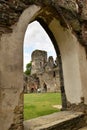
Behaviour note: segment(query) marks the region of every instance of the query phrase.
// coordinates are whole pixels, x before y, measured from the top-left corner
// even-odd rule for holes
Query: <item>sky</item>
[[[56,54],[53,44],[50,39],[49,37],[43,28],[39,23],[40,22],[35,21],[31,23],[30,23],[27,28],[24,39],[24,58],[22,59],[24,59],[23,63],[24,61],[23,65],[24,64],[23,68],[24,72],[26,68],[26,64],[30,62],[31,60],[31,55],[33,51],[37,49],[39,50],[43,50],[47,51],[48,57],[51,56],[53,56],[55,60],[56,56]]]

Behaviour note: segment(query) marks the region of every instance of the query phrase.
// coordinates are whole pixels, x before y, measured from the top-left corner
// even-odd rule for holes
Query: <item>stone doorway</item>
[[[57,60],[55,61],[58,63],[56,63],[59,67],[59,71],[60,75],[59,73],[60,77],[59,76],[60,80],[60,88],[61,92],[62,104],[62,108],[65,109],[67,108],[67,101],[65,92],[64,83],[63,70],[62,66],[62,62],[61,55],[58,43],[57,43],[56,39],[53,34],[53,33],[50,29],[46,22],[45,23],[43,18],[39,18],[39,16],[37,16],[33,19],[36,20],[37,20],[44,29],[48,35],[52,42],[56,52],[57,56]]]
[[[42,71],[43,69],[41,69],[41,65],[44,66],[43,68],[45,67],[46,68],[47,61],[49,61],[48,63],[50,63],[51,64],[50,62],[51,62],[52,59],[51,59],[51,57],[49,58],[48,57],[45,57],[45,54],[44,54],[44,56],[42,57],[41,53],[43,52],[41,50],[36,50],[33,53],[31,53],[31,57],[34,57],[31,59],[32,62],[34,62],[34,65],[35,65],[35,60],[36,60],[36,65],[38,65],[36,66],[36,69],[34,67],[32,67],[33,68],[33,70],[31,70],[31,74],[33,74],[33,77],[35,75],[39,76],[37,78],[39,78],[41,82],[42,81],[40,85],[42,88],[38,89],[38,91],[36,91],[36,93],[38,92],[38,93],[55,92],[56,93],[60,92],[60,89],[62,89],[60,88],[60,80],[61,80],[61,84],[63,84],[63,78],[61,78],[62,76],[59,77],[60,74],[62,75],[62,65],[60,61],[60,55],[58,56],[58,61],[57,58],[55,59],[56,61],[52,61],[52,69],[55,67],[54,71],[53,70],[49,70],[49,72],[52,72],[52,74],[51,73],[49,73],[49,75],[48,76],[44,75],[41,80],[41,77],[43,73],[43,71]],[[56,41],[55,38],[53,36],[50,30],[48,29],[47,25],[44,23],[44,21],[41,21],[42,24],[43,25],[46,27],[44,29],[46,28],[47,32],[44,33],[48,33],[49,32],[49,34],[51,35],[51,40],[53,40],[54,39],[54,41],[53,42],[55,41],[56,44]],[[33,80],[32,79],[30,84],[30,88],[31,88],[30,90],[30,93],[35,93],[34,89],[32,89],[32,86],[34,86],[34,84],[32,85],[33,82],[34,82],[34,79]],[[49,84],[49,81],[48,82],[43,82],[48,79],[47,77],[49,77],[49,76],[51,77],[51,81],[50,81],[51,83]],[[65,109],[66,105],[65,104],[67,103],[64,101],[63,103],[65,102],[65,104],[64,105],[62,104],[64,109]],[[40,60],[37,62],[38,56],[41,56]],[[63,93],[65,93],[65,91],[62,91],[62,96],[65,96],[65,94],[63,94]],[[50,84],[52,83],[52,80],[53,80],[53,85]],[[41,26],[41,24],[40,24],[39,20],[38,21],[40,25],[39,26]],[[60,67],[60,70],[56,69]],[[49,88],[48,85],[49,84],[49,86],[51,85],[51,87]],[[63,101],[64,99],[67,99],[63,97]],[[31,23],[32,25],[35,22]],[[44,62],[45,62],[45,66],[44,66]],[[54,72],[55,72],[55,76],[54,76]],[[31,43],[31,41],[28,42]],[[41,43],[41,45],[44,45]],[[28,84],[28,87],[29,87],[29,84]],[[57,52],[59,52],[59,50]],[[43,51],[44,53],[46,53]],[[52,75],[50,76],[50,74]],[[52,79],[53,77],[54,79]],[[55,80],[57,80],[56,82]],[[53,87],[53,89],[51,87]],[[48,89],[50,89],[49,91]],[[50,36],[49,39],[50,39]],[[23,43],[26,44],[26,43]],[[50,43],[53,44],[53,43]],[[45,58],[45,59],[42,59]],[[35,59],[35,60],[32,59]],[[36,76],[35,76],[36,79]],[[30,79],[29,82],[30,82]],[[55,83],[58,82],[58,83]],[[27,35],[25,34],[25,35]],[[37,52],[39,52],[37,53]],[[40,62],[38,63],[38,62]],[[38,66],[38,68],[37,67]],[[47,72],[47,70],[46,71]],[[38,72],[36,73],[36,72]],[[59,73],[61,73],[59,74]],[[44,77],[45,76],[45,78]],[[64,87],[64,85],[63,86]],[[33,88],[35,88],[33,87]],[[53,89],[55,89],[53,90]],[[36,22],[36,21],[35,21]],[[28,28],[29,29],[29,28]],[[44,31],[45,31],[45,30]],[[50,60],[50,61],[49,60]],[[58,66],[58,67],[57,66]],[[60,66],[61,66],[61,67]],[[37,71],[38,70],[38,71]],[[56,70],[57,70],[57,71]],[[40,71],[40,72],[39,71]],[[57,73],[58,73],[58,74]],[[27,77],[28,78],[28,77]],[[40,78],[39,77],[40,77]],[[61,79],[60,79],[61,78]],[[42,80],[43,80],[43,81]],[[55,85],[56,84],[56,85]],[[62,86],[62,85],[61,86]],[[55,87],[56,86],[56,87]],[[37,88],[38,88],[38,87]],[[51,89],[50,88],[51,88]],[[63,89],[64,90],[64,89]],[[29,93],[29,92],[28,92]],[[30,99],[29,99],[30,100]]]
[[[59,48],[61,55],[62,64],[63,72],[63,77],[61,76],[64,80],[64,84],[62,84],[62,92],[64,92],[64,86],[65,88],[65,92],[67,100],[70,104],[78,104],[80,103],[82,98],[86,100],[83,102],[87,104],[87,98],[86,89],[85,85],[87,84],[87,80],[84,80],[83,71],[83,69],[85,73],[85,77],[87,77],[87,75],[85,71],[86,66],[86,62],[85,55],[85,50],[83,46],[79,44],[79,42],[76,37],[73,33],[71,28],[69,26],[65,19],[64,20],[62,16],[63,23],[61,23],[61,19],[53,8],[46,7],[46,8],[33,5],[32,5],[23,12],[19,19],[18,23],[17,23],[13,26],[12,27],[12,32],[9,34],[3,34],[1,38],[1,52],[0,50],[1,56],[1,69],[0,73],[1,77],[1,81],[0,83],[2,87],[0,89],[0,97],[1,103],[0,101],[1,107],[0,109],[1,113],[1,119],[2,117],[1,124],[3,125],[0,125],[2,130],[22,130],[23,128],[23,81],[23,71],[22,73],[23,67],[23,45],[24,35],[28,24],[33,21],[36,20],[40,21],[44,21],[52,33],[56,41],[55,48],[56,48],[60,47]],[[57,49],[56,49],[57,53],[59,53]],[[85,63],[85,65],[82,64]]]

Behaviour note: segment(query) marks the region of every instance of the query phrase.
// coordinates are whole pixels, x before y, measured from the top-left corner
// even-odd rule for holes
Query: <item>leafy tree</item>
[[[26,69],[24,73],[27,75],[30,75],[31,73],[31,62],[26,65]]]

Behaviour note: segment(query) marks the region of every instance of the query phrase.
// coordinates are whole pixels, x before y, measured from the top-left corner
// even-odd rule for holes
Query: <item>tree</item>
[[[30,75],[31,73],[31,64],[32,66],[31,62],[26,65],[26,69],[24,73],[27,75]]]

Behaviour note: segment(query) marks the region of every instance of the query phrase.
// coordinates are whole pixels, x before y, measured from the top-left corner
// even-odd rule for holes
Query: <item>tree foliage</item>
[[[27,75],[30,75],[31,73],[31,62],[26,65],[26,69],[24,73]]]

